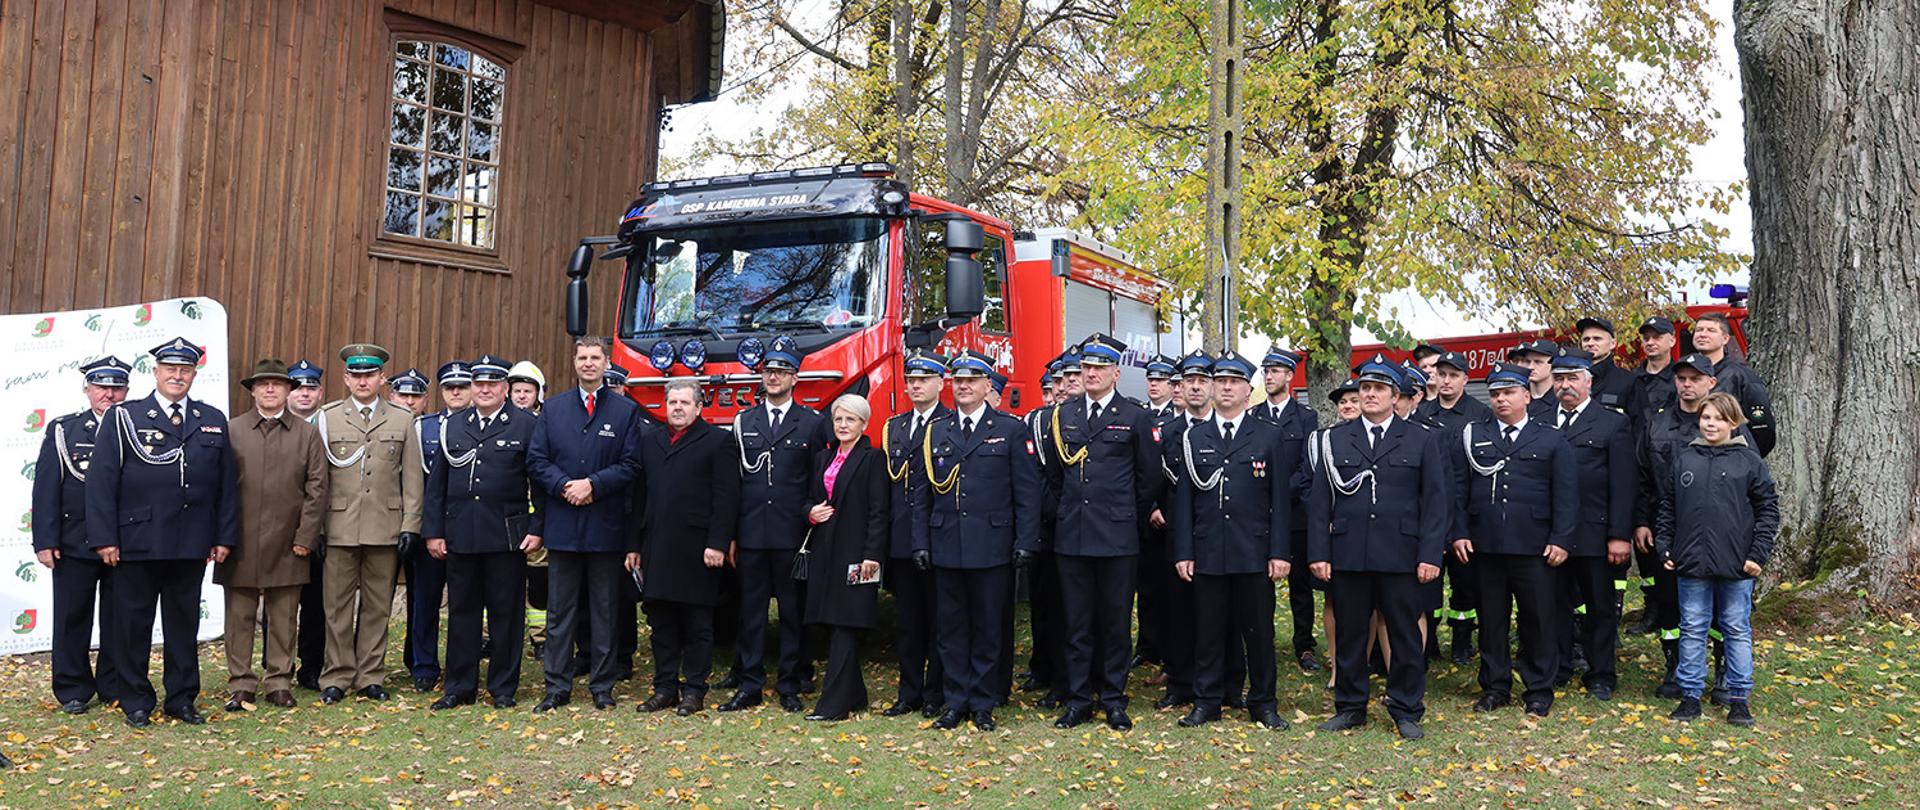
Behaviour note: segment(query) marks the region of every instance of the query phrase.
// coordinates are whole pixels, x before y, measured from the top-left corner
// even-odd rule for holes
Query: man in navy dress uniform
[[[302,586],[298,623],[297,655],[299,662],[294,681],[300,686],[315,691],[319,690],[318,678],[323,667],[326,635],[322,576],[324,569],[325,543],[324,529],[317,551],[307,557],[310,573],[308,582]],[[304,358],[287,369],[295,387],[288,397],[287,410],[293,415],[310,423],[317,419],[324,401],[324,370]]]
[[[938,644],[944,676],[945,709],[932,727],[951,730],[969,718],[982,732],[995,730],[994,708],[1002,699],[997,679],[1005,649],[1014,568],[1029,565],[1039,545],[1040,477],[1031,437],[1022,419],[986,406],[992,360],[971,350],[955,358],[951,366],[955,408],[948,417],[931,421],[921,436],[919,464],[927,485],[913,495],[913,558],[916,568],[932,571],[939,617]]]
[[[80,367],[89,408],[56,419],[48,425],[32,480],[32,543],[38,563],[51,570],[53,597],[51,673],[52,689],[63,713],[84,714],[92,698],[98,695],[103,705],[112,701],[119,686],[113,660],[115,623],[112,567],[105,565],[90,544],[86,524],[86,481],[98,428],[109,409],[125,400],[131,366],[109,355]],[[101,656],[97,668],[89,658],[98,595]]]
[[[201,688],[196,646],[202,583],[207,562],[222,562],[239,540],[240,515],[236,472],[222,411],[188,397],[203,350],[181,337],[153,349],[157,387],[151,396],[113,407],[103,417],[86,481],[88,541],[103,562],[115,568],[115,666],[120,682],[115,691],[128,726],[147,727],[156,702],[147,664],[157,606],[164,639],[165,714],[188,724],[205,723],[194,703]]]
[[[1572,451],[1563,433],[1527,416],[1531,399],[1527,368],[1502,365],[1490,372],[1487,382],[1495,418],[1473,422],[1459,433],[1440,434],[1453,458],[1455,501],[1452,549],[1455,556],[1475,564],[1479,582],[1481,629],[1480,696],[1472,708],[1477,712],[1493,712],[1510,702],[1513,672],[1517,667],[1524,686],[1523,698],[1528,715],[1545,717],[1551,709],[1560,644],[1556,634],[1561,576],[1556,569],[1568,559],[1579,505],[1577,472]],[[1509,627],[1517,604],[1521,657],[1516,665],[1510,654]]]
[[[1576,646],[1583,653],[1586,690],[1596,699],[1609,700],[1617,684],[1616,663],[1618,645],[1620,594],[1624,594],[1626,565],[1631,559],[1632,517],[1638,482],[1636,446],[1629,416],[1603,405],[1592,396],[1592,357],[1582,350],[1569,350],[1554,359],[1556,390],[1562,403],[1553,423],[1565,436],[1573,452],[1579,483],[1579,507],[1568,561],[1563,565],[1562,602],[1559,623],[1561,680],[1568,680],[1580,666],[1574,662]]]
[[[1131,665],[1135,667],[1150,663],[1166,665],[1164,650],[1173,631],[1170,601],[1174,576],[1167,562],[1171,559],[1164,522],[1150,522],[1143,534],[1142,552],[1139,557],[1137,611],[1139,628],[1136,650]],[[1148,395],[1147,401],[1142,403],[1157,426],[1163,426],[1179,412],[1175,399],[1177,371],[1174,359],[1157,354],[1145,364]],[[1170,484],[1163,492],[1163,501],[1172,495]]]
[[[1143,407],[1117,394],[1118,366],[1126,346],[1111,336],[1095,333],[1082,344],[1082,396],[1064,402],[1053,414],[1055,451],[1060,462],[1048,471],[1056,501],[1053,541],[1065,614],[1068,707],[1054,725],[1071,729],[1091,720],[1094,701],[1098,698],[1110,728],[1124,732],[1133,726],[1127,710],[1126,680],[1131,658],[1131,616],[1141,528],[1165,484],[1153,420]]]
[[[1368,633],[1374,612],[1382,615],[1390,648],[1414,653],[1394,655],[1388,671],[1387,708],[1402,738],[1421,739],[1426,670],[1419,625],[1424,585],[1437,579],[1453,509],[1444,449],[1438,434],[1394,415],[1400,379],[1395,366],[1370,362],[1362,366],[1358,382],[1359,416],[1321,432],[1316,446],[1317,468],[1310,477],[1308,537],[1310,565],[1316,578],[1327,582],[1336,620],[1335,715],[1318,727],[1324,731],[1341,731],[1365,725],[1370,667]]]
[[[1293,397],[1293,382],[1301,355],[1273,345],[1261,360],[1265,401],[1251,409],[1252,416],[1279,427],[1283,444],[1281,456],[1289,480],[1305,458],[1307,440],[1319,425],[1318,414],[1308,404]],[[1287,578],[1292,626],[1291,643],[1298,667],[1305,672],[1318,672],[1322,667],[1316,655],[1314,593],[1325,586],[1310,575],[1306,559],[1306,530],[1305,487],[1298,487],[1290,493],[1289,502],[1292,518],[1290,545],[1293,554]]]
[[[932,718],[945,706],[943,669],[937,646],[937,629],[941,626],[932,574],[913,565],[913,499],[927,485],[920,453],[925,432],[933,422],[949,417],[952,411],[940,402],[948,359],[917,348],[904,362],[904,386],[911,409],[888,419],[882,431],[887,457],[890,497],[890,533],[886,585],[893,593],[897,614],[895,645],[900,671],[896,701],[881,713],[891,718],[918,710]]]
[[[411,549],[401,563],[405,566],[408,585],[403,662],[410,672],[415,688],[422,692],[432,691],[441,676],[439,645],[441,599],[447,585],[447,567],[444,559],[435,557],[423,547]],[[471,405],[472,370],[466,362],[455,359],[439,367],[437,377],[443,409],[416,416],[413,429],[420,445],[423,469],[430,472],[440,453],[440,436],[448,416]]]
[[[760,365],[764,394],[761,403],[739,415],[735,424],[742,465],[741,487],[735,558],[740,590],[740,611],[736,650],[739,690],[717,709],[726,713],[761,704],[766,679],[765,648],[770,600],[777,600],[780,616],[775,689],[782,708],[795,713],[804,707],[799,695],[812,679],[812,665],[805,646],[803,584],[792,577],[793,561],[807,532],[808,491],[813,454],[831,442],[831,427],[824,415],[794,400],[794,389],[802,360],[792,339],[784,337],[774,339]]]
[[[1214,418],[1183,431],[1171,530],[1176,572],[1181,580],[1192,584],[1195,604],[1193,625],[1176,629],[1195,638],[1194,705],[1180,725],[1194,727],[1219,718],[1227,689],[1239,691],[1239,679],[1228,685],[1227,648],[1240,647],[1250,681],[1246,702],[1252,720],[1268,728],[1283,729],[1290,725],[1276,711],[1276,671],[1274,647],[1274,583],[1290,574],[1294,458],[1287,457],[1288,444],[1279,425],[1249,416],[1253,363],[1228,349],[1215,361],[1212,372],[1216,388]]]
[[[1492,410],[1484,403],[1465,392],[1471,366],[1465,356],[1453,351],[1445,351],[1433,358],[1432,374],[1434,397],[1423,402],[1417,415],[1443,436],[1457,436],[1468,423],[1492,417]],[[1473,662],[1477,656],[1474,639],[1477,634],[1478,610],[1477,576],[1470,565],[1450,553],[1446,558],[1444,570],[1448,591],[1444,612],[1450,632],[1450,657],[1454,664],[1465,666]]]
[[[389,400],[414,415],[416,419],[424,412],[429,382],[423,374],[413,367],[388,380]]]
[[[632,493],[644,486],[638,406],[626,396],[608,395],[602,385],[609,347],[603,338],[576,338],[573,359],[578,386],[548,399],[543,407],[529,458],[530,474],[542,495],[549,578],[548,642],[544,651],[547,694],[539,706],[548,709],[568,703],[574,678],[571,667],[577,634],[587,632],[590,664],[589,687],[597,709],[613,708],[612,692],[617,673],[614,653],[616,601],[623,598],[623,561],[629,545]]]
[[[474,407],[438,415],[431,438],[434,444],[423,499],[422,531],[426,554],[445,567],[449,597],[446,681],[442,696],[430,707],[439,711],[476,702],[482,645],[481,614],[484,609],[493,643],[486,681],[494,708],[516,706],[521,664],[526,554],[541,545],[543,513],[529,502],[533,482],[527,464],[539,418],[507,402],[506,360],[486,354],[471,364],[450,363],[445,370],[471,381]]]
[[[1049,466],[1059,462],[1053,458],[1049,431],[1053,412],[1064,399],[1077,395],[1082,367],[1077,349],[1067,349],[1050,362],[1049,369],[1054,381],[1052,398],[1047,406],[1030,411],[1025,421],[1033,438],[1044,491],[1040,529],[1041,547],[1032,563],[1025,571],[1029,589],[1029,617],[1032,639],[1029,673],[1020,688],[1024,691],[1047,691],[1036,703],[1042,709],[1057,708],[1066,699],[1064,621],[1056,561],[1050,549],[1052,532],[1052,509],[1056,501],[1050,491],[1051,479],[1046,473]]]
[[[1507,352],[1506,358],[1508,363],[1526,371],[1529,379],[1530,402],[1527,407],[1528,417],[1546,419],[1557,406],[1557,399],[1552,388],[1551,359],[1558,354],[1559,346],[1552,340],[1542,338],[1521,342]]]

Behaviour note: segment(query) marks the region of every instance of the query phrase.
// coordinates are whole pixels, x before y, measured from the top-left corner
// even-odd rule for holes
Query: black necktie
[[[1518,431],[1518,427],[1510,425],[1505,427],[1503,432],[1505,441],[1509,445],[1513,443]]]
[[[970,441],[973,434],[974,425],[974,421],[972,417],[966,417],[962,423],[962,435],[963,441]]]
[[[1572,410],[1562,410],[1561,415],[1562,419],[1559,426],[1562,429],[1568,426],[1575,419],[1576,412]]]
[[[916,415],[913,421],[910,436],[918,436],[926,425],[926,417],[921,415]]]
[[[180,403],[174,403],[170,405],[170,418],[171,424],[178,426],[183,423],[182,409]]]
[[[1098,402],[1092,402],[1089,406],[1089,425],[1097,423],[1100,417],[1101,407]]]
[[[1370,445],[1376,445],[1384,438],[1384,426],[1375,425],[1371,429],[1372,440]]]
[[[782,416],[782,409],[770,409],[770,431],[777,431],[780,425]]]
[[[1232,422],[1221,422],[1221,432],[1223,441],[1230,444],[1232,440],[1233,426]]]

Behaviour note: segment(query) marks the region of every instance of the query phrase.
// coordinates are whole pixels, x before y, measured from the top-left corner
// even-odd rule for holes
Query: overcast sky
[[[1712,139],[1694,151],[1694,165],[1689,179],[1721,185],[1745,181],[1743,123],[1729,2],[1709,2],[1709,8],[1719,22],[1711,104],[1718,114]],[[700,140],[712,137],[711,126],[720,121],[729,129],[738,129],[742,123],[771,121],[773,111],[798,99],[797,88],[757,106],[738,103],[735,94],[724,94],[717,101],[680,108],[673,112],[672,130],[661,135],[661,148],[666,155],[684,157]],[[1424,338],[1501,331],[1513,325],[1485,322],[1408,292],[1386,298],[1388,306],[1399,308],[1400,321],[1415,337]],[[1726,246],[1741,253],[1751,253],[1750,214],[1743,195],[1726,215],[1707,214],[1711,220],[1728,229]],[[1244,339],[1246,350],[1265,351],[1265,338]],[[811,0],[796,11],[796,18],[825,7]],[[1690,301],[1706,300],[1706,288],[1684,290]],[[1354,343],[1370,342],[1373,337],[1363,330],[1355,330]],[[1744,274],[1735,278],[1718,278],[1711,281],[1747,282]],[[1024,227],[1046,227],[1055,223],[1019,223]],[[740,77],[729,75],[729,83]]]

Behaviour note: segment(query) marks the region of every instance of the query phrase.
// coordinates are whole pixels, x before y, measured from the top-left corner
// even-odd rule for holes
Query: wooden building
[[[329,370],[329,395],[341,396],[336,351],[345,343],[369,339],[393,350],[397,367],[417,366],[430,377],[445,359],[488,352],[535,360],[559,386],[569,383],[563,301],[565,260],[581,235],[611,233],[625,205],[655,173],[660,112],[666,106],[710,99],[719,89],[725,18],[721,0],[0,0],[0,311],[14,313],[118,305],[176,296],[211,296],[229,309],[233,379],[259,357],[310,358]],[[595,301],[613,302],[619,273],[595,274]],[[599,329],[610,331],[612,306],[601,305]]]

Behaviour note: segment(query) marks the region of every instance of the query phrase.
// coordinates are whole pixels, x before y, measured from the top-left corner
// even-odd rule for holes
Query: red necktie
[[[594,415],[597,396],[597,392],[589,392],[586,396],[586,411],[591,418]]]

